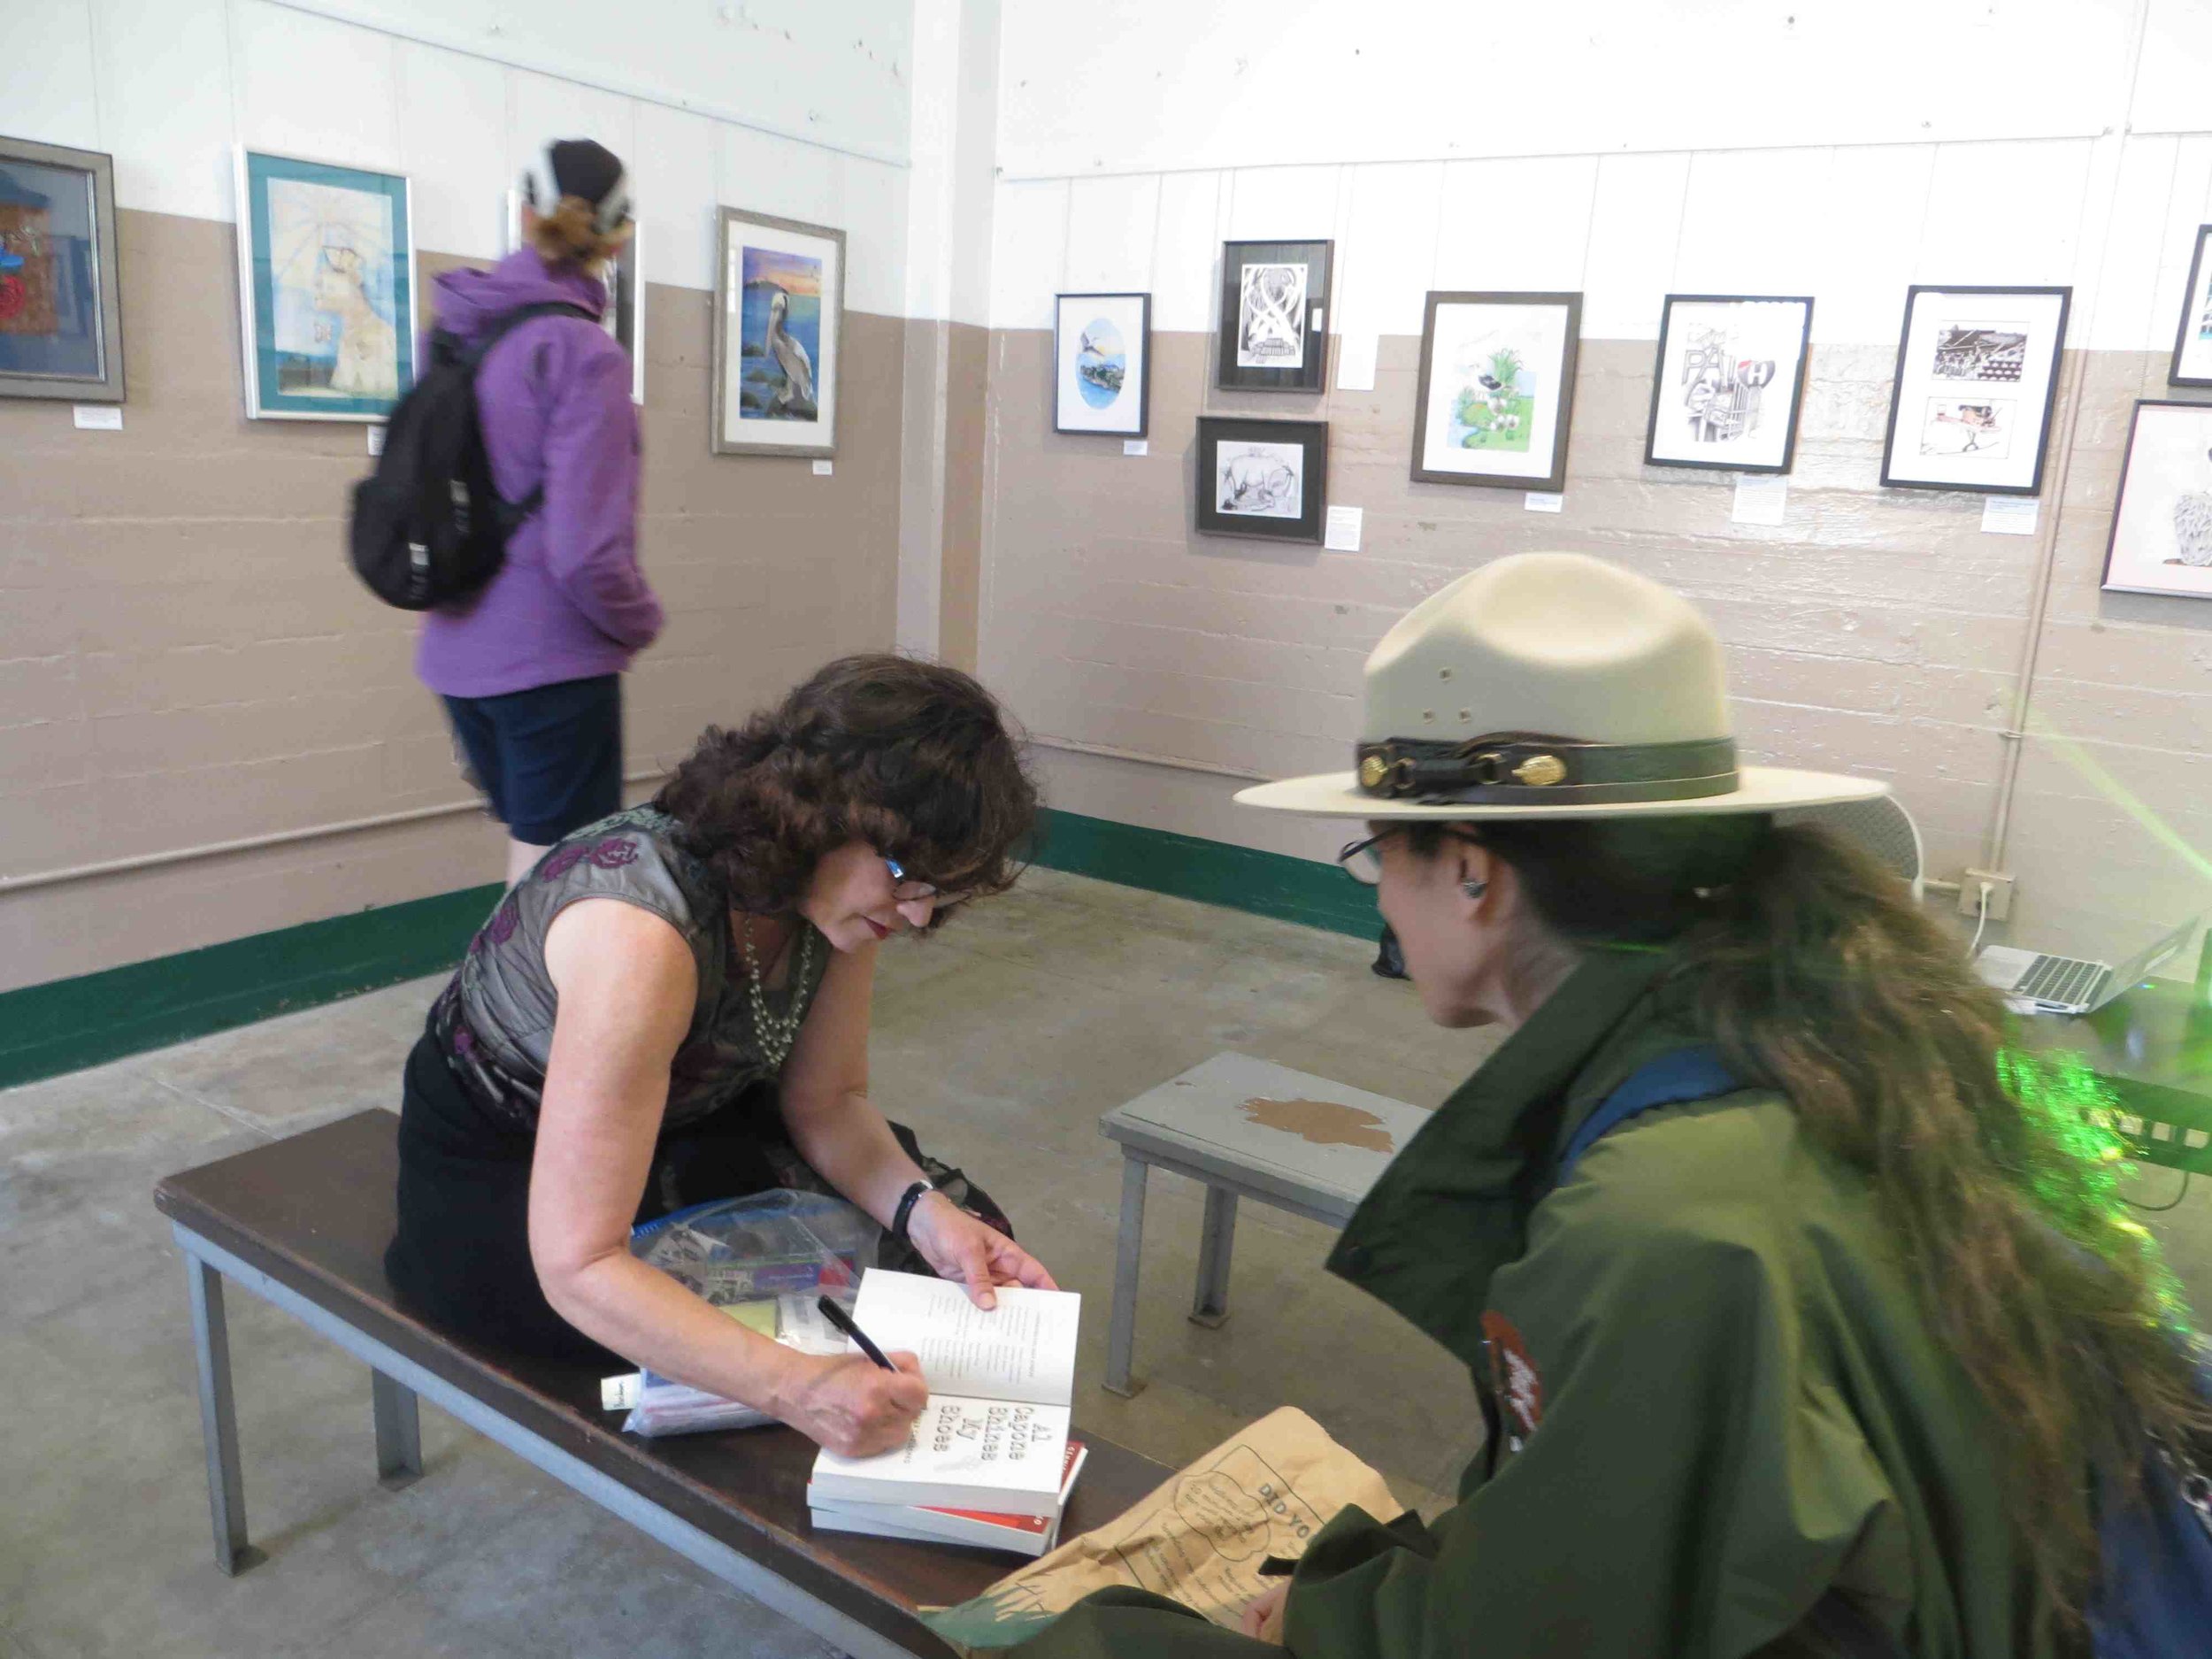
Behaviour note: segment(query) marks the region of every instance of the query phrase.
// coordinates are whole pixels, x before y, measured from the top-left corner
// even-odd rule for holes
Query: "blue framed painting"
[[[415,379],[415,267],[409,182],[406,177],[240,149],[237,167],[245,388],[248,418],[373,421],[384,419]]]
[[[0,137],[0,396],[58,398],[81,403],[123,402],[124,388],[111,159],[105,154]]]

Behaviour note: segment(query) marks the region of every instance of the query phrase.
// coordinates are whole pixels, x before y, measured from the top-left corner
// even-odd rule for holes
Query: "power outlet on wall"
[[[1986,918],[1993,922],[2008,919],[2013,894],[2013,878],[2008,874],[1969,869],[1964,873],[1959,885],[1958,909],[1962,915],[1977,918],[1983,915],[1983,891],[1987,888]]]

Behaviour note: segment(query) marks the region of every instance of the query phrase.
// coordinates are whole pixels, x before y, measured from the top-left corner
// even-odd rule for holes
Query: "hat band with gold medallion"
[[[1595,742],[1503,732],[1456,742],[1397,739],[1357,745],[1356,779],[1361,792],[1379,799],[1436,803],[1566,805],[1697,800],[1732,794],[1740,787],[1734,741],[1728,737],[1641,744]]]

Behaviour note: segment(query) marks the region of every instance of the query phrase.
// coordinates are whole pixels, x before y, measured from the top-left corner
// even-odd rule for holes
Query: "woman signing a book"
[[[556,842],[495,909],[435,1004],[406,1068],[399,1142],[398,1228],[387,1268],[403,1296],[444,1327],[507,1348],[652,1371],[770,1411],[835,1452],[859,1456],[896,1446],[927,1398],[911,1355],[889,1371],[864,1358],[805,1356],[747,1329],[628,1250],[633,1225],[709,1200],[785,1187],[843,1194],[888,1230],[878,1264],[957,1278],[987,1308],[995,1285],[1053,1286],[982,1191],[921,1150],[868,1100],[868,1029],[876,950],[894,934],[933,928],[956,907],[1010,887],[1037,799],[996,703],[957,671],[883,655],[836,661],[733,732],[710,728],[650,805],[618,813]]]
[[[2113,1201],[2112,1149],[2066,1077],[2001,1051],[2006,1012],[1898,877],[1816,825],[1821,810],[1878,798],[1878,783],[1737,764],[1715,634],[1686,602],[1639,575],[1574,554],[1505,557],[1448,586],[1402,619],[1369,659],[1356,772],[1266,784],[1239,797],[1257,808],[1369,821],[1342,859],[1378,893],[1426,1013],[1443,1026],[1504,1025],[1510,1036],[1385,1170],[1327,1263],[1469,1364],[1487,1433],[1453,1507],[1430,1525],[1345,1509],[1313,1537],[1285,1586],[1247,1608],[1240,1636],[1138,1589],[1109,1590],[1079,1604],[1017,1651],[1033,1659],[1224,1659],[1271,1640],[1312,1659],[1921,1655],[1996,1659],[2083,1651],[2089,1618],[2137,1618],[2143,1598],[2101,1595],[2106,1561],[2093,1495],[2187,1539],[2212,1510],[2167,1459],[2201,1456],[2208,1422],[2156,1247]]]

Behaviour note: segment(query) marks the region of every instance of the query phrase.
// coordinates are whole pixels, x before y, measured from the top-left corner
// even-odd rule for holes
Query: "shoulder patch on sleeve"
[[[1481,1325],[1488,1348],[1494,1388],[1511,1416],[1518,1438],[1525,1439],[1538,1428],[1543,1413],[1542,1384],[1540,1373],[1522,1336],[1511,1321],[1494,1309],[1483,1312]]]

